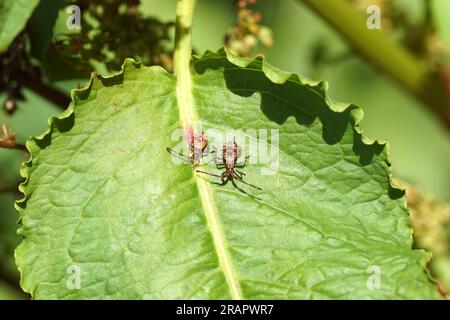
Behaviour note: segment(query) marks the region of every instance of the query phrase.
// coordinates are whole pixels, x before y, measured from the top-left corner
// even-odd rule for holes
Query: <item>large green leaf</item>
[[[27,22],[33,11],[39,2],[39,0],[2,0],[0,3],[0,53],[6,50],[11,43],[17,35],[25,26]]]
[[[176,144],[171,137],[187,113],[177,101],[175,77],[158,67],[145,67],[128,59],[120,74],[110,77],[94,77],[86,88],[72,92],[73,102],[65,113],[50,120],[50,129],[41,136],[30,139],[27,144],[33,157],[21,168],[26,181],[21,187],[27,198],[17,203],[21,216],[23,241],[16,251],[16,260],[22,275],[22,287],[36,298],[141,298],[145,299],[184,298],[312,299],[327,298],[437,298],[437,292],[427,276],[425,266],[428,256],[423,250],[411,250],[412,238],[403,192],[392,186],[386,145],[363,138],[358,124],[363,112],[354,106],[332,103],[326,95],[326,84],[313,82],[279,71],[258,58],[254,60],[238,59],[220,51],[194,59],[191,72],[195,110],[191,110],[206,128],[279,129],[279,168],[275,175],[261,175],[261,165],[249,165],[244,169],[247,181],[262,187],[262,192],[236,181],[242,192],[230,183],[222,186],[213,183],[216,178],[194,174],[190,165],[175,165],[164,148]],[[80,276],[79,289],[66,283],[76,274]],[[376,272],[380,277],[380,288],[368,286]],[[204,169],[218,174],[211,164]]]

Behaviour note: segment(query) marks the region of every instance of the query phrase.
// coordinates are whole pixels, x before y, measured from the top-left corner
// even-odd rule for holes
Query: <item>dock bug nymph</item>
[[[197,170],[195,171],[197,172],[206,174],[220,178],[223,185],[229,179],[231,179],[233,183],[235,179],[241,182],[259,190],[263,190],[262,189],[243,180],[243,176],[246,174],[236,168],[244,168],[247,163],[249,156],[245,157],[245,161],[242,163],[238,163],[237,161],[241,154],[241,150],[234,140],[228,142],[223,145],[222,150],[222,158],[215,162],[218,169],[225,169],[225,171],[220,175],[213,174],[205,171]]]
[[[194,169],[198,164],[199,164],[201,160],[205,155],[209,155],[209,153],[214,153],[209,150],[208,140],[206,135],[204,132],[198,133],[194,133],[193,129],[187,129],[185,135],[189,145],[189,156],[183,155],[180,151],[180,153],[175,152],[174,150],[168,147],[166,148],[169,153],[178,158],[186,162],[191,164]]]

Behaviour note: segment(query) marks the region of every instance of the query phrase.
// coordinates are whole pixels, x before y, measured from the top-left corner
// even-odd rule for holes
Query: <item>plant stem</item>
[[[50,86],[46,84],[41,80],[27,85],[27,87],[35,93],[42,97],[51,102],[56,106],[63,110],[67,108],[71,100],[69,96],[63,92]]]
[[[10,185],[1,185],[0,183],[0,194],[5,193],[15,193],[17,189],[17,185],[12,186]]]
[[[192,80],[190,70],[190,62],[192,50],[192,29],[193,13],[196,0],[179,0],[177,6],[176,32],[175,39],[174,65],[175,75],[177,79],[177,94],[182,120],[183,128],[192,128],[191,120],[194,119],[193,111]]]
[[[450,128],[450,92],[447,92],[442,75],[432,73],[424,62],[412,54],[404,47],[393,42],[384,30],[369,29],[366,24],[366,16],[346,1],[326,0],[299,0],[308,6],[331,25],[339,32],[355,51],[368,61],[376,68],[390,76],[421,101],[444,121],[448,128]]]
[[[28,152],[28,151],[25,145],[21,144],[15,143],[14,144],[0,140],[0,148],[15,149],[24,151]]]

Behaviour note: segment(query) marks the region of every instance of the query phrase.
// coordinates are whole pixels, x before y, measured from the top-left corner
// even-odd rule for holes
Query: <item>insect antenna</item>
[[[180,153],[175,152],[174,150],[168,147],[165,149],[173,156],[177,157],[179,159],[184,161],[188,163],[191,163],[191,158],[184,155]]]

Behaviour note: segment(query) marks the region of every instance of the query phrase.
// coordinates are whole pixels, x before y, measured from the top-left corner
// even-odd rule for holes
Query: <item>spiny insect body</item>
[[[246,157],[244,163],[238,163],[237,161],[241,154],[241,150],[235,141],[229,141],[223,145],[222,150],[222,159],[216,160],[216,165],[218,169],[225,169],[220,176],[218,175],[203,171],[197,169],[196,172],[203,173],[213,176],[219,177],[224,185],[229,178],[234,182],[234,180],[238,180],[245,184],[260,190],[262,189],[247,182],[242,179],[246,174],[235,168],[244,168],[247,163],[249,156]]]
[[[189,147],[189,154],[190,155],[186,156],[181,153],[177,153],[172,149],[167,147],[167,151],[173,155],[187,162],[191,164],[194,169],[199,163],[204,156],[209,154],[209,148],[207,136],[203,132],[199,133],[194,133],[193,129],[188,129],[185,134]]]

